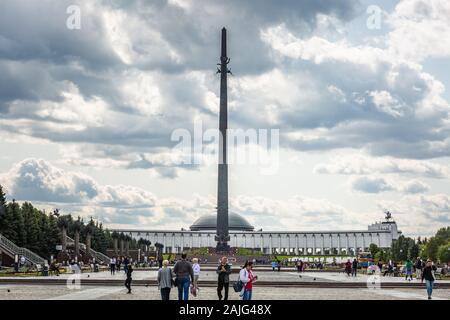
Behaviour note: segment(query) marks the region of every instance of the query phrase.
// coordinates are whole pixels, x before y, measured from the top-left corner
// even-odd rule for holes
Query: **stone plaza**
[[[359,274],[356,278],[352,278],[341,272],[305,272],[300,274],[292,270],[286,270],[282,272],[255,269],[260,280],[254,284],[254,300],[404,300],[427,300],[425,285],[415,279],[410,283],[405,281],[403,277],[379,277],[380,286],[371,286],[372,276]],[[44,284],[41,277],[23,277],[19,279],[12,277],[0,277],[0,300],[7,300],[118,300],[160,300],[160,294],[155,282],[157,270],[136,270],[133,275],[134,286],[131,294],[126,294],[126,290],[122,283],[125,279],[125,274],[121,271],[112,276],[109,272],[89,273],[81,274],[80,287],[76,288],[70,280],[65,284],[66,280],[74,275],[68,274],[47,277]],[[217,295],[215,287],[217,276],[214,271],[207,268],[200,276],[199,285],[200,289],[197,297],[190,296],[190,300],[217,300]],[[433,296],[433,300],[450,300],[450,291],[447,280],[437,280]],[[229,300],[239,300],[239,296],[230,287]],[[173,288],[171,292],[171,300],[177,300],[177,289]],[[238,275],[232,273],[231,282]],[[334,287],[334,285],[344,285],[344,287]],[[51,283],[58,279],[59,283]],[[260,286],[258,282],[266,283]],[[442,283],[445,287],[439,288]]]

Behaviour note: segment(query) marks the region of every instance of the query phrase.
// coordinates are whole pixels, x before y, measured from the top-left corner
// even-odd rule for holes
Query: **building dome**
[[[217,222],[217,214],[212,214],[210,215],[203,216],[198,219],[190,226],[190,231],[216,230]],[[240,231],[254,231],[254,227],[243,217],[235,213],[229,213],[229,230]]]

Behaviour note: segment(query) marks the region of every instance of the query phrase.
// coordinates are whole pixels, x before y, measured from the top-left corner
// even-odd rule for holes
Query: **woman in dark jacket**
[[[428,298],[430,301],[432,298],[432,294],[433,286],[435,279],[435,277],[434,272],[438,269],[433,264],[433,262],[429,259],[428,258],[425,268],[423,269],[422,276],[422,282],[425,278],[426,282],[426,286],[427,290]]]

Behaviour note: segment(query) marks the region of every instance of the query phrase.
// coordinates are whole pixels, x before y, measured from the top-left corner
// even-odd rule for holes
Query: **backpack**
[[[244,286],[244,284],[240,279],[240,274],[239,272],[238,279],[233,285],[233,288],[235,292],[241,292]]]

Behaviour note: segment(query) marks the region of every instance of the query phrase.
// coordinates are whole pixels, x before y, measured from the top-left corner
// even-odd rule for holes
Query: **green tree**
[[[391,258],[396,261],[405,261],[408,257],[415,260],[419,254],[419,247],[413,239],[402,235],[397,239],[392,242],[391,249]]]
[[[450,241],[450,227],[446,227],[448,228],[442,228],[438,230],[435,236],[430,238],[425,244],[422,253],[423,257],[436,261],[438,258],[438,253],[440,246],[444,245],[448,242]]]
[[[7,208],[7,215],[9,219],[9,224],[6,230],[11,230],[11,234],[9,237],[5,233],[5,236],[15,243],[17,245],[22,247],[26,245],[26,235],[25,224],[21,209],[18,203],[13,199],[13,202],[8,203]]]
[[[4,234],[6,237],[5,231],[8,225],[6,210],[6,195],[3,190],[3,188],[0,184],[0,233]]]
[[[26,240],[24,246],[34,252],[38,252],[41,249],[38,242],[39,235],[40,231],[39,220],[40,213],[30,203],[26,202],[23,203],[21,208],[22,214],[24,220],[24,224],[26,236]]]
[[[380,250],[378,246],[377,245],[372,243],[373,244],[370,244],[369,248],[369,252],[370,252],[372,257],[375,258],[377,254]]]
[[[446,263],[450,262],[450,240],[449,242],[443,245],[439,246],[437,253],[438,260],[442,263]]]

